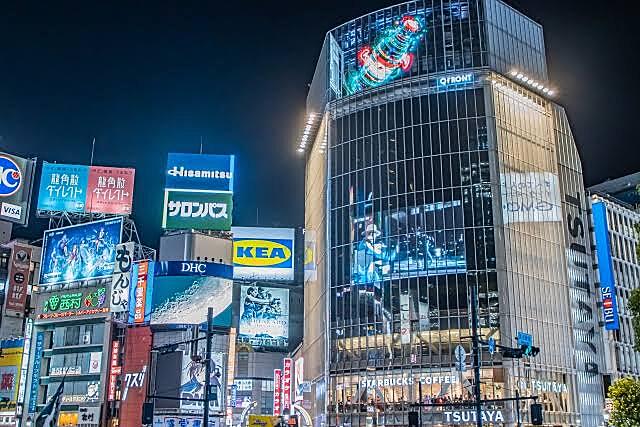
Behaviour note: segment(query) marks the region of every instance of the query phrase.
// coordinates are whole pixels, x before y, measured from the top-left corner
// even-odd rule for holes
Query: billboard
[[[290,281],[294,280],[295,236],[295,229],[289,228],[233,227],[233,249],[234,279],[249,280],[259,280]]]
[[[228,277],[196,276],[155,276],[155,283],[152,295],[151,311],[150,315],[152,324],[199,324],[206,322],[208,307],[212,307],[214,311],[214,326],[230,327],[232,316],[232,302],[233,282],[229,271]]]
[[[8,268],[8,288],[5,299],[5,312],[22,317],[24,316],[28,289],[32,251],[31,247],[23,246],[16,244],[12,249],[12,254]]]
[[[54,319],[63,319],[97,315],[109,312],[108,289],[104,286],[82,288],[58,291],[38,294],[36,305],[36,319],[41,319],[45,320]]]
[[[11,411],[15,410],[18,396],[20,373],[22,362],[24,341],[21,337],[20,339],[4,340],[0,341],[0,347],[2,355],[0,358],[0,397],[3,401],[0,407],[1,411]]]
[[[617,305],[615,277],[613,267],[611,251],[611,245],[607,220],[606,204],[603,202],[592,203],[593,220],[595,231],[595,239],[597,255],[599,276],[599,287],[601,291],[603,319],[606,330],[619,330],[619,315]]]
[[[127,416],[121,416],[119,427],[139,427],[142,416],[142,408],[147,396],[147,384],[149,380],[148,372],[150,361],[150,355],[152,348],[152,334],[150,326],[144,327],[131,327],[126,329],[125,336],[125,346],[124,357],[122,367],[122,393],[120,407],[121,414]]]
[[[557,175],[547,172],[535,172],[515,173],[501,173],[501,184],[503,215],[504,224],[522,222],[557,222],[561,221],[560,193]]]
[[[127,312],[129,308],[129,300],[131,273],[133,263],[135,246],[134,242],[120,243],[116,247],[116,252],[114,269],[112,279],[111,297],[110,306],[111,312],[116,313]]]
[[[167,168],[165,179],[165,189],[196,190],[212,192],[233,192],[234,172],[234,155],[228,155],[192,154],[182,153],[168,153]]]
[[[205,365],[198,361],[193,361],[191,357],[185,353],[183,357],[182,373],[180,389],[180,397],[183,399],[204,399],[205,371]],[[215,395],[209,404],[210,411],[217,412],[221,412],[225,406],[224,391],[225,390],[224,379],[223,353],[213,352],[211,359],[211,374],[210,383],[215,391]],[[181,410],[203,411],[203,402],[182,400],[180,404]]]
[[[231,229],[233,205],[232,193],[172,190],[166,189],[165,196],[162,227],[166,229],[189,229],[208,230],[227,231]]]
[[[287,349],[289,343],[288,339],[289,329],[289,289],[254,286],[241,286],[241,304],[238,336],[239,340],[257,347],[280,349]]]
[[[227,264],[195,261],[162,261],[156,262],[155,271],[155,276],[215,276],[228,278],[232,277],[233,268]]]
[[[413,207],[403,211],[389,211],[373,213],[365,213],[370,206],[365,202],[358,203],[356,209],[363,210],[352,221],[352,236],[359,240],[352,245],[351,260],[351,281],[355,284],[365,284],[400,278],[460,273],[466,272],[466,263],[461,200],[427,204]]]
[[[22,225],[26,225],[28,221],[29,209],[36,163],[36,160],[32,160],[23,158],[6,153],[0,152],[0,220],[8,221]]]
[[[138,324],[148,323],[151,318],[151,306],[154,284],[154,269],[155,263],[148,260],[145,260],[134,263],[131,272],[131,280],[135,280],[135,284],[130,287],[129,302],[129,323]]]
[[[135,174],[135,169],[95,166],[58,164],[44,162],[43,165],[38,197],[37,210],[42,211],[54,211],[78,213],[100,213],[124,215],[130,215],[132,206]]]
[[[43,241],[42,258],[39,285],[50,285],[90,279],[104,278],[111,276],[114,270],[116,251],[116,247],[120,242],[123,222],[121,217],[98,221],[45,231]]]

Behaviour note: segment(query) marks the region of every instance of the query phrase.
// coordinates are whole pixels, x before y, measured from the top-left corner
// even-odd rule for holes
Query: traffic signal
[[[534,357],[538,355],[540,350],[540,348],[533,346],[522,345],[521,348],[523,355],[530,357]]]
[[[530,406],[530,410],[531,420],[532,425],[543,425],[543,409],[541,404],[535,403]]]

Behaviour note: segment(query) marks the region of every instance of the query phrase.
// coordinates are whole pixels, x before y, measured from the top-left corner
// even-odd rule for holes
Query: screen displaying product
[[[214,326],[230,327],[232,314],[231,310],[233,283],[232,278],[226,278],[206,276],[156,276],[152,297],[151,324],[199,324],[206,322],[208,306],[214,308]]]
[[[112,275],[115,265],[116,247],[120,242],[123,222],[121,218],[114,218],[45,231],[44,235],[40,279],[39,285],[49,285],[91,279],[108,277]]]
[[[462,212],[462,205],[460,201],[428,204],[397,211],[387,211],[381,214],[365,215],[352,220],[352,234],[358,241],[352,244],[351,271],[351,279],[353,284],[364,284],[399,278],[459,273],[466,271],[466,264]]]
[[[289,228],[233,227],[233,250],[234,278],[244,280],[269,280],[290,281],[294,280],[295,236],[295,229]]]
[[[239,331],[239,337],[240,341],[259,347],[284,349],[288,348],[289,320],[289,289],[254,286],[241,286],[241,301]]]

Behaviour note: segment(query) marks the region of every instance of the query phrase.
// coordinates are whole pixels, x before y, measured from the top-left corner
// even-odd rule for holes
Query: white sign
[[[96,374],[101,372],[101,370],[102,352],[91,352],[90,355],[90,360],[89,373],[92,374]]]
[[[1,208],[0,215],[15,219],[20,220],[22,215],[22,207],[18,205],[11,204],[6,202],[1,202]]]
[[[557,175],[547,172],[527,172],[525,173],[505,173],[500,176],[501,183],[503,218],[504,224],[523,222],[561,222],[560,193]]]
[[[202,427],[202,416],[154,416],[153,427]],[[214,417],[209,418],[209,427],[220,427],[220,418]]]
[[[379,379],[369,380],[365,379],[361,380],[361,386],[364,388],[387,387],[398,386],[410,386],[417,382],[421,384],[454,384],[458,383],[458,377],[455,375],[445,375],[441,376],[426,376],[417,378],[409,377],[390,377]]]
[[[410,313],[410,309],[409,294],[400,294],[400,322],[401,344],[410,344],[411,340],[411,328]]]
[[[79,366],[69,366],[67,367],[53,367],[50,369],[49,376],[54,376],[75,375],[81,375],[81,367]]]
[[[522,390],[531,390],[532,393],[548,392],[555,393],[568,393],[568,386],[564,383],[553,381],[544,381],[533,379],[528,380],[521,379],[519,382],[519,388]]]
[[[194,362],[188,354],[184,353],[183,358],[181,388],[180,386],[180,397],[191,399],[204,399],[204,387],[206,375],[205,365],[199,362]],[[216,399],[211,400],[209,407],[211,412],[220,412],[223,410],[224,394],[224,373],[223,360],[224,354],[216,352],[212,354],[211,360],[212,364],[211,376],[210,381],[216,392]],[[203,411],[204,402],[182,400],[179,407],[183,410]]]
[[[100,407],[80,407],[78,411],[78,426],[85,427],[94,426],[98,426],[100,423]]]
[[[112,313],[129,312],[129,293],[131,269],[134,257],[135,245],[133,241],[116,245],[116,255],[115,259],[114,272],[112,276],[112,287],[110,307]]]
[[[446,423],[459,424],[465,424],[477,421],[477,415],[475,411],[445,411],[444,414]],[[483,410],[481,414],[483,423],[504,423],[504,417],[501,410]]]
[[[439,85],[444,86],[452,85],[453,84],[470,83],[474,81],[474,73],[463,73],[465,74],[460,74],[442,77],[438,79]]]
[[[235,379],[233,384],[237,386],[237,391],[252,391],[253,389],[253,380],[249,379]]]

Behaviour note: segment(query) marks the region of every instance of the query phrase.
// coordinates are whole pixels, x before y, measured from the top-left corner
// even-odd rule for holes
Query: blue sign
[[[233,279],[233,267],[229,265],[217,263],[190,261],[163,261],[161,262],[157,262],[155,268],[155,276],[212,276]]]
[[[38,332],[36,336],[35,349],[33,359],[31,383],[31,387],[29,401],[29,413],[36,413],[37,407],[40,378],[42,359],[42,355],[44,348],[44,332]]]
[[[129,300],[129,311],[128,322],[132,324],[138,324],[149,323],[151,319],[152,303],[154,283],[154,275],[155,263],[147,260],[133,263],[131,271],[131,282]],[[146,272],[140,269],[146,268]]]
[[[458,85],[470,83],[473,83],[475,79],[475,75],[472,73],[461,73],[463,74],[458,74],[446,76],[441,77],[437,79],[438,86],[442,87],[446,87],[454,85]]]
[[[519,346],[523,346],[531,347],[533,344],[533,338],[530,334],[522,332],[517,332],[517,343]]]
[[[492,337],[490,337],[488,341],[488,350],[491,355],[492,355],[495,353],[496,349],[496,342],[494,338]]]
[[[109,277],[113,274],[115,264],[116,246],[121,242],[122,217],[115,218],[44,231],[44,235],[40,276],[40,285],[49,285],[91,279]]]
[[[37,209],[44,211],[60,211],[81,213],[85,211],[86,195],[88,183],[89,171],[89,166],[57,164],[44,162],[43,165],[38,197]]]
[[[231,390],[230,405],[228,406],[236,408],[234,407],[236,407],[237,394],[238,386],[234,384],[235,385],[231,385]]]
[[[2,154],[0,157],[0,197],[7,197],[13,195],[21,188],[21,184],[23,181],[23,176],[20,168],[14,160],[8,156]]]
[[[168,156],[165,185],[165,188],[176,190],[196,190],[208,192],[233,192],[234,172],[234,155],[226,155],[190,154],[178,153],[169,153]]]
[[[608,225],[607,223],[606,206],[603,202],[597,202],[592,205],[593,218],[594,222],[596,246],[599,275],[600,290],[602,301],[603,318],[606,330],[619,330],[619,317],[617,305],[615,278],[614,276]]]

